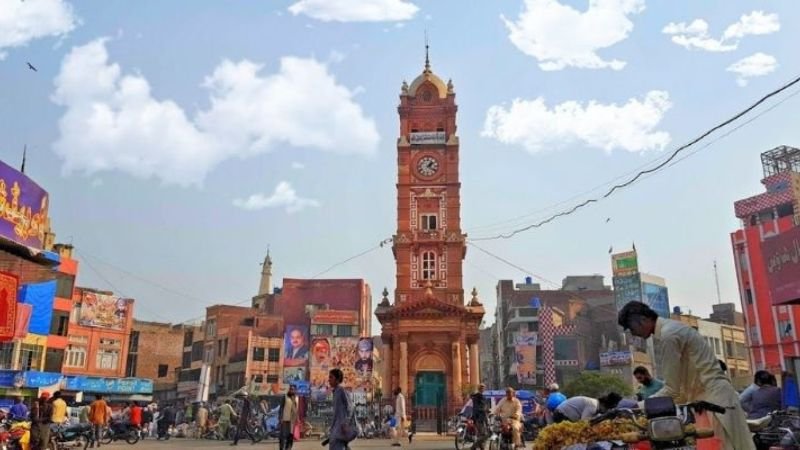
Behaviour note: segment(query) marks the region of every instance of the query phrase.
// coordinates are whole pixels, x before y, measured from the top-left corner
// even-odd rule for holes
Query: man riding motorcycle
[[[506,387],[506,396],[500,400],[494,410],[494,414],[502,419],[503,422],[511,425],[512,437],[515,448],[523,448],[521,436],[522,425],[521,421],[522,417],[522,404],[516,397],[514,389],[510,387]]]

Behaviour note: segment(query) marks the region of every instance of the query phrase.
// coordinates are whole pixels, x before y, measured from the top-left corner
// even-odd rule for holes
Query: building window
[[[63,364],[64,355],[64,351],[60,349],[56,349],[48,348],[45,355],[45,363],[44,372],[50,372],[57,373],[61,371]]]
[[[278,348],[269,348],[268,351],[268,361],[271,362],[279,362],[280,358],[280,349]]]
[[[8,370],[12,369],[13,365],[14,343],[12,342],[4,342],[0,344],[0,369]]]
[[[422,280],[436,280],[436,256],[434,252],[428,251],[423,253],[422,258]]]
[[[759,345],[760,343],[760,328],[756,326],[752,326],[754,327],[750,327],[750,341],[752,345]]]
[[[329,336],[333,335],[333,325],[327,325],[319,324],[312,326],[312,335],[317,336]]]
[[[279,378],[278,375],[273,374],[269,374],[266,378],[266,382],[271,384],[273,383],[277,383],[279,382]]]
[[[191,345],[192,348],[191,353],[191,361],[193,362],[202,360],[204,351],[204,342],[196,342]]]
[[[20,349],[19,369],[23,371],[36,370],[41,370],[41,359],[44,348],[43,346],[27,344],[21,344]]]
[[[214,352],[213,347],[207,347],[209,348],[205,348],[205,355],[204,362],[209,363],[209,364],[213,362],[214,358]],[[183,367],[187,367],[189,366],[185,366]]]
[[[126,364],[126,368],[125,377],[136,377],[137,375],[138,355],[134,353],[129,353],[127,357]]]
[[[96,368],[103,370],[117,370],[119,363],[119,351],[101,348],[97,353],[96,358]]]
[[[158,378],[162,378],[167,377],[168,371],[168,365],[164,364],[159,364],[158,367]]]
[[[341,337],[351,337],[355,336],[354,330],[352,325],[337,325],[336,336]]]
[[[725,356],[729,358],[731,357],[735,357],[734,352],[733,341],[727,340],[724,341],[725,345],[725,352],[726,350]]]
[[[73,306],[70,317],[70,322],[74,324],[78,323],[81,315],[82,303],[74,303]]]
[[[265,349],[261,347],[254,347],[253,350],[253,360],[256,361],[264,361],[265,359]]]
[[[778,324],[778,331],[781,339],[793,338],[794,334],[792,325],[789,320],[780,320]]]
[[[78,368],[84,368],[86,361],[86,347],[72,344],[68,344],[66,350],[65,367]]]
[[[50,334],[58,336],[67,336],[68,332],[68,326],[70,318],[70,314],[66,312],[60,311],[54,311],[52,316]]]
[[[252,376],[252,381],[255,383],[263,383],[263,375],[259,374]]]
[[[720,339],[715,337],[716,338],[713,338],[715,353],[718,355],[722,353],[721,350],[721,343]]]
[[[753,303],[753,296],[752,291],[750,288],[746,288],[745,291],[746,304],[752,305]]]
[[[181,363],[182,367],[183,367],[187,368],[191,366],[192,358],[192,353],[190,352],[183,352],[182,357],[182,361]]]
[[[138,344],[140,333],[139,331],[132,331],[130,335],[130,338],[129,353],[138,353]]]
[[[429,214],[424,214],[420,216],[420,221],[422,226],[422,230],[427,231],[437,231],[437,216]]]
[[[55,296],[60,298],[67,299],[73,299],[73,295],[75,276],[63,273],[58,273],[56,276],[56,292]]]
[[[216,320],[210,320],[207,322],[206,329],[206,335],[208,338],[212,338],[216,336]]]
[[[184,334],[184,342],[183,346],[185,347],[189,347],[193,345],[193,330],[186,330]]]

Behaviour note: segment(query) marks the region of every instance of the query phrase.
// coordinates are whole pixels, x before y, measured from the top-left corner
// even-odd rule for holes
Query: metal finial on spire
[[[428,72],[430,71],[429,50],[429,46],[427,30],[425,30],[425,71]]]

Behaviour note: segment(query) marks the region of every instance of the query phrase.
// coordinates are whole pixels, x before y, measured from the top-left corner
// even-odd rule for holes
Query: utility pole
[[[714,260],[714,273],[715,277],[716,289],[718,304],[721,304],[721,298],[719,280],[717,264],[716,260]]]

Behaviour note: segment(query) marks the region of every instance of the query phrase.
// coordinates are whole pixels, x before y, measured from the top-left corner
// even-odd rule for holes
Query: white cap
[[[553,383],[548,386],[548,390],[553,391],[557,391],[559,390],[559,386],[557,383]]]

